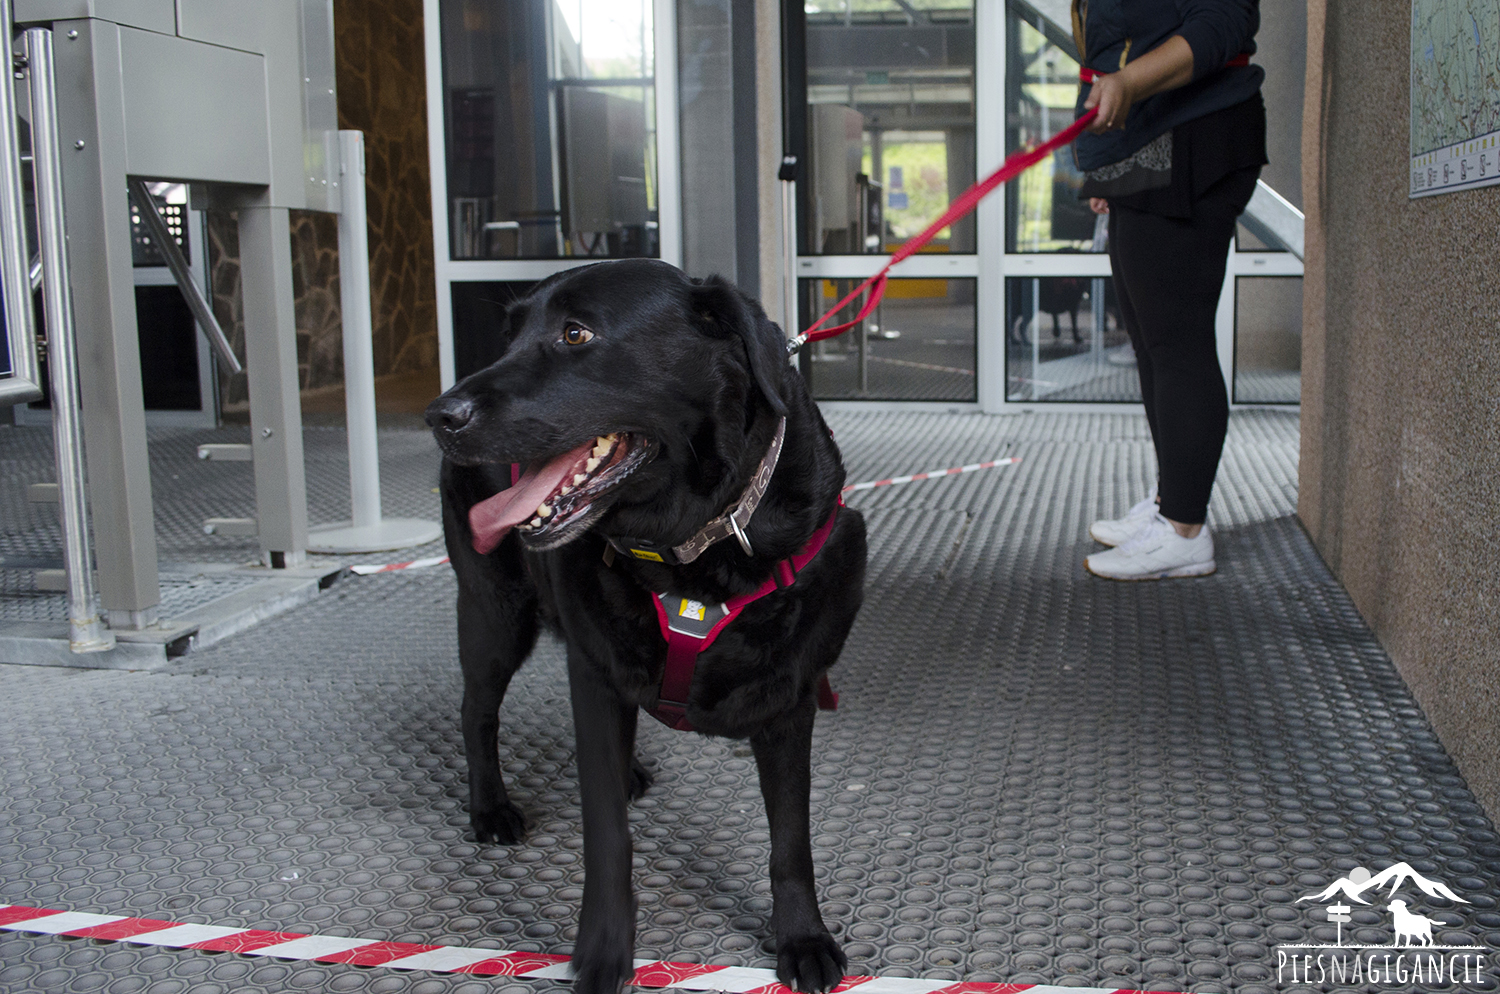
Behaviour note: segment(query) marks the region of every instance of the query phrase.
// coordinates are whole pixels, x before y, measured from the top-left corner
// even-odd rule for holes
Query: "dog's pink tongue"
[[[592,439],[575,449],[543,463],[532,463],[513,486],[471,507],[469,515],[473,546],[479,554],[487,554],[497,547],[511,528],[534,515],[538,505],[574,474],[580,462],[586,459],[595,443]]]

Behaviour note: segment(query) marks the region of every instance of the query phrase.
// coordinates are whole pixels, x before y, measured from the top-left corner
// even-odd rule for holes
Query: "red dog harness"
[[[663,636],[669,647],[657,705],[645,709],[654,717],[675,730],[694,731],[684,715],[698,656],[709,648],[721,632],[751,603],[779,589],[784,589],[794,584],[797,576],[822,548],[836,523],[838,511],[844,504],[841,496],[835,509],[799,552],[777,563],[770,578],[753,592],[734,597],[724,604],[712,605],[668,593],[653,593],[652,599]],[[823,710],[836,710],[838,698],[825,674],[817,687],[818,707]],[[515,487],[522,474],[522,466],[517,463],[510,466],[511,485]],[[777,450],[785,421],[777,433]]]
[[[725,604],[711,605],[670,593],[655,593],[653,598],[662,634],[667,643],[668,650],[658,703],[645,710],[664,724],[676,730],[694,731],[686,716],[686,707],[698,657],[711,646],[720,633],[750,604],[774,591],[792,586],[798,574],[820,551],[832,531],[843,502],[841,498],[830,516],[798,553],[777,563],[771,577],[753,592],[730,598]],[[825,675],[820,681],[817,692],[819,709],[836,710],[838,699]]]

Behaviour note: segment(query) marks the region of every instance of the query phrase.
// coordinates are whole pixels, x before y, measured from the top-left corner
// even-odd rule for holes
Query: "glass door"
[[[951,199],[975,181],[977,164],[976,15],[974,0],[806,0],[801,12],[805,65],[789,68],[793,134],[802,136],[802,165],[799,175],[799,309],[804,327],[887,261],[890,254],[938,218]],[[822,400],[848,400],[977,402],[978,220],[971,216],[950,226],[894,274],[880,307],[856,329],[804,349],[802,362],[815,396]],[[857,306],[837,322],[854,317]]]
[[[1079,68],[1065,4],[999,0],[791,0],[786,7],[794,40],[785,51],[791,142],[801,157],[798,186],[800,315],[803,328],[871,274],[972,182],[996,169],[1007,154],[1042,143],[1073,122]],[[1065,148],[1020,176],[894,271],[884,304],[859,327],[803,350],[802,364],[816,397],[823,401],[936,402],[994,412],[1045,405],[1139,404],[1136,362],[1114,300],[1103,224],[1077,196],[1083,179]],[[1216,324],[1221,366],[1236,403],[1296,403],[1301,260],[1269,249],[1242,233],[1231,255]]]
[[[492,362],[500,351],[495,331],[505,305],[540,280],[566,268],[610,258],[645,257],[681,264],[673,5],[671,0],[424,0],[441,374],[444,387]]]

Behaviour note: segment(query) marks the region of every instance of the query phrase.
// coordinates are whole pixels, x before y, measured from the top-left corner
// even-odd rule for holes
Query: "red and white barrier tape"
[[[350,571],[358,575],[370,575],[374,574],[426,568],[442,565],[449,562],[449,557],[445,556],[420,559],[406,562],[389,564],[367,564],[350,566]]]
[[[107,941],[369,967],[570,981],[571,969],[568,956],[456,946],[431,945],[194,924],[123,916],[51,910],[0,904],[0,929]],[[637,960],[634,986],[724,992],[728,994],[791,994],[768,969]],[[1087,988],[1040,985],[848,976],[834,990],[833,994],[856,990],[861,994],[1134,994],[1145,993],[1115,988]]]
[[[843,489],[843,493],[867,490],[879,487],[906,483],[957,475],[995,467],[1015,464],[1021,460],[1018,456],[999,459],[940,470],[931,471],[904,476],[873,481],[862,482],[847,486]]]
[[[848,493],[888,486],[963,474],[986,469],[1019,463],[1020,457],[1009,457],[946,469],[930,471],[892,478],[862,482],[847,486],[840,492]],[[364,564],[351,566],[350,571],[358,575],[369,575],[432,567],[446,564],[450,559],[446,556],[419,559],[407,562],[387,564]]]

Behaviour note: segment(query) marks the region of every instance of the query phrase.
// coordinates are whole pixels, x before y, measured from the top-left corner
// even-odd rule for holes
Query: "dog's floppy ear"
[[[748,356],[751,373],[758,388],[774,411],[783,416],[788,412],[780,394],[780,389],[788,369],[786,341],[780,330],[767,316],[759,304],[721,277],[711,276],[700,281],[695,279],[692,289],[694,314],[710,333],[716,335],[733,334],[741,340]]]

